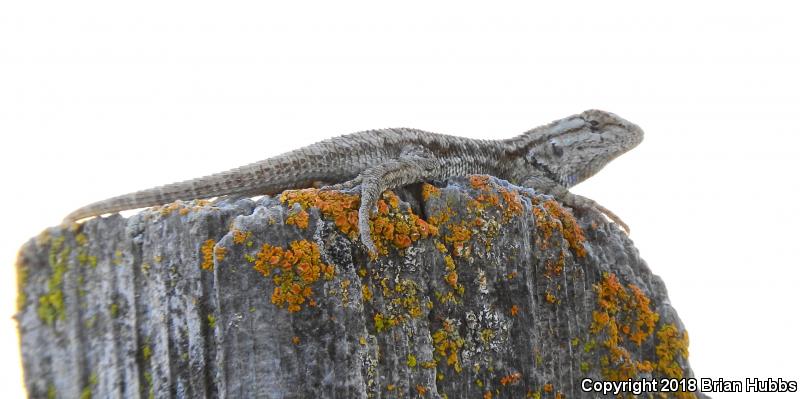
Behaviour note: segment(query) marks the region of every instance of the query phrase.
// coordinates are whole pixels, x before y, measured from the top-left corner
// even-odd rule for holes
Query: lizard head
[[[532,136],[525,159],[544,172],[565,187],[571,187],[594,175],[612,160],[639,144],[643,138],[643,130],[636,125],[608,112],[597,110],[587,110],[582,113],[551,123],[543,132],[537,128],[530,132]]]

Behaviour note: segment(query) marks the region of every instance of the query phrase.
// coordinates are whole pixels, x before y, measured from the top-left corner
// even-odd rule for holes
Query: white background
[[[798,12],[778,2],[617,2],[524,4],[453,2],[283,2],[279,5],[260,2],[157,1],[19,1],[0,4],[0,166],[2,194],[0,241],[0,384],[4,398],[23,395],[13,311],[15,298],[14,260],[18,246],[80,205],[117,194],[215,172],[268,157],[335,135],[373,128],[406,126],[476,138],[506,138],[541,124],[591,108],[607,109],[644,127],[646,141],[573,191],[595,199],[624,218],[643,257],[666,282],[673,304],[691,334],[690,359],[697,376],[732,379],[767,377],[800,380],[798,239],[800,56]],[[718,394],[714,397],[753,397]]]

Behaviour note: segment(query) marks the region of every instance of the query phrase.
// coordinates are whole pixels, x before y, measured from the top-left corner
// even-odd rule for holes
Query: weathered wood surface
[[[283,193],[282,197],[181,203],[145,211],[128,219],[115,215],[68,227],[50,229],[27,243],[20,252],[20,310],[18,314],[26,386],[31,397],[92,398],[163,397],[282,398],[352,397],[547,398],[598,397],[580,390],[581,380],[692,376],[687,359],[685,330],[670,304],[663,282],[650,271],[627,236],[593,212],[573,214],[548,197],[484,176],[451,179],[444,185],[414,185],[384,196],[372,221],[372,234],[384,254],[371,260],[356,239],[358,195],[310,190]]]

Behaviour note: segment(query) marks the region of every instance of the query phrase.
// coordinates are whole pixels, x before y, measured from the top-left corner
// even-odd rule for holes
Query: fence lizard
[[[361,241],[372,254],[377,253],[369,232],[369,216],[383,190],[431,179],[443,180],[448,177],[472,174],[490,174],[553,196],[569,207],[598,209],[628,232],[627,226],[613,213],[590,199],[568,192],[569,188],[593,175],[615,158],[639,144],[643,138],[643,131],[637,126],[611,113],[597,110],[589,110],[533,129],[513,138],[502,140],[479,140],[434,133],[408,128],[369,130],[333,138],[268,159],[216,174],[121,195],[87,205],[72,212],[65,218],[66,222],[123,210],[164,204],[177,200],[186,200],[231,195],[273,195],[288,189],[307,188],[320,181],[330,184],[326,189],[352,189],[360,186],[361,198],[359,224]]]

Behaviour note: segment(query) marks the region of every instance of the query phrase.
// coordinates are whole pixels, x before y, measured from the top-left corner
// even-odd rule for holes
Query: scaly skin
[[[534,129],[508,140],[477,140],[405,128],[363,131],[330,139],[268,159],[212,175],[126,194],[90,204],[71,213],[65,219],[65,223],[107,213],[168,203],[177,200],[187,200],[228,195],[274,195],[285,190],[309,187],[318,182],[336,183],[326,189],[354,188],[360,184],[361,202],[359,213],[359,226],[362,243],[373,254],[378,253],[369,233],[369,216],[383,190],[423,181],[472,174],[489,174],[552,195],[569,207],[597,209],[628,231],[627,226],[613,213],[587,198],[570,193],[569,188],[595,174],[609,162],[641,142],[644,134],[639,127],[613,114],[597,110],[589,110]]]

